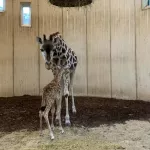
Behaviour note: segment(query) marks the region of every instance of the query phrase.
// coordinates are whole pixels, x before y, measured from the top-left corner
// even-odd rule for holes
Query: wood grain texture
[[[136,43],[137,69],[137,99],[140,99],[149,101],[150,99],[150,30],[149,32],[150,26],[150,9],[141,10],[141,0],[137,0],[135,1],[136,9],[136,37],[137,41]]]
[[[27,94],[32,95],[39,95],[39,72],[38,53],[38,47],[36,44],[36,37],[38,34],[38,0],[15,0],[13,5],[15,6],[14,11],[14,92],[16,96],[21,95]],[[31,2],[32,22],[32,27],[21,27],[20,24],[20,2]]]
[[[0,56],[0,96],[2,97],[6,97],[13,96],[13,27],[12,8],[12,0],[11,2],[10,0],[6,2],[6,11],[4,12],[0,12],[0,47],[1,51]]]
[[[58,31],[62,34],[62,9],[58,7],[52,5],[47,1],[39,0],[39,30],[39,34],[42,38],[43,34],[46,34],[47,36],[47,37],[51,34]],[[41,94],[43,87],[47,84],[53,79],[53,75],[51,70],[46,70],[44,60],[39,49],[38,53],[40,54],[40,94]]]
[[[113,98],[132,99],[136,99],[136,90],[135,61],[135,27],[134,0],[115,0],[111,1],[111,46],[112,76],[112,94]]]
[[[87,14],[87,40],[88,60],[88,95],[91,96],[110,97],[111,97],[111,84],[110,65],[110,1],[108,0],[95,0],[91,7],[91,8],[88,9]]]
[[[75,95],[109,97],[127,99],[140,99],[149,101],[150,97],[149,88],[150,90],[150,34],[149,30],[150,24],[150,9],[146,9],[142,10],[142,4],[141,0],[94,0],[94,3],[90,7],[74,8],[60,8],[52,5],[46,0],[6,0],[6,11],[0,14],[0,45],[1,49],[0,60],[0,96],[8,97],[13,95],[18,96],[27,94],[34,95],[39,95],[44,86],[51,81],[53,77],[52,72],[45,69],[44,61],[40,52],[38,44],[36,41],[36,35],[42,36],[44,33],[48,36],[52,33],[59,31],[63,36],[66,42],[76,53],[79,59],[79,63],[76,72],[74,83],[74,89]],[[32,27],[20,27],[20,2],[31,2],[32,12]]]
[[[69,47],[71,47],[75,52],[78,58],[78,65],[76,71],[74,82],[74,94],[77,95],[87,95],[87,72],[86,67],[87,69],[86,52],[86,9],[80,8],[81,9],[73,8],[69,9],[67,8],[63,8],[63,35],[64,39]]]

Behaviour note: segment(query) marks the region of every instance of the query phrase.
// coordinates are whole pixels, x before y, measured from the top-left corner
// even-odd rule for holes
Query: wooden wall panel
[[[45,85],[51,81],[53,77],[52,72],[45,69],[44,61],[39,50],[38,44],[36,41],[36,37],[38,34],[42,36],[44,32],[47,36],[52,33],[58,31],[63,34],[64,39],[69,46],[75,51],[79,59],[79,64],[75,76],[74,87],[75,95],[84,95],[105,97],[109,97],[127,99],[135,99],[150,100],[150,95],[149,91],[150,87],[150,51],[150,34],[149,30],[150,22],[150,9],[144,10],[141,9],[141,0],[94,0],[94,3],[88,8],[63,8],[56,7],[48,3],[48,1],[36,0],[6,0],[6,10],[4,13],[0,13],[0,45],[1,49],[0,60],[0,96],[17,96],[26,94],[35,95],[39,95],[39,93]],[[32,27],[30,28],[20,27],[20,2],[31,2],[32,12]]]
[[[90,96],[111,97],[111,85],[110,64],[110,1],[108,0],[95,0],[91,7],[92,8],[88,8],[87,15],[87,39],[88,59],[88,95]]]
[[[62,34],[62,9],[60,7],[56,7],[50,4],[47,0],[45,1],[39,0],[39,30],[39,34],[43,39],[43,34],[46,34],[47,36],[47,37],[51,34],[58,31]],[[40,94],[42,91],[43,87],[47,84],[53,79],[53,75],[51,70],[46,70],[44,60],[39,49],[38,53],[40,53]]]
[[[14,11],[14,91],[15,95],[22,95],[26,94],[37,95],[39,94],[39,72],[38,53],[38,47],[36,43],[36,37],[38,34],[38,0],[15,0],[13,5],[15,6]],[[31,2],[32,20],[32,27],[21,27],[20,24],[20,2]]]
[[[149,101],[150,99],[150,9],[142,10],[141,7],[141,0],[135,0],[136,10],[136,37],[137,41],[136,43],[137,69],[137,90],[138,92],[137,97],[138,99],[147,100]]]
[[[67,9],[69,8],[63,8],[63,35],[64,39],[69,47],[70,47],[74,50],[78,57],[78,64],[75,76],[74,83],[74,91],[75,95],[87,95],[87,72],[86,67],[87,69],[86,52],[86,10],[82,8],[79,9],[75,8]]]
[[[1,51],[0,56],[0,96],[4,97],[13,96],[13,32],[12,27],[13,23],[12,10],[12,2],[11,0],[7,0],[6,3],[6,11],[4,12],[0,12],[0,47]]]
[[[134,0],[115,0],[111,1],[111,46],[112,76],[112,96],[115,98],[132,99],[136,99],[136,84],[135,57],[135,21]]]

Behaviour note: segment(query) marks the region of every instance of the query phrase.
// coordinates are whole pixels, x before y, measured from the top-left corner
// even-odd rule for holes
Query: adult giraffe
[[[58,31],[55,33],[51,34],[47,40],[45,33],[43,36],[43,40],[39,37],[37,37],[37,41],[40,45],[40,49],[42,54],[45,61],[45,66],[48,70],[51,69],[53,73],[54,77],[57,71],[57,67],[60,66],[66,68],[70,71],[68,71],[63,74],[62,79],[62,86],[63,88],[61,92],[61,98],[60,102],[57,103],[57,107],[59,108],[61,106],[62,96],[64,93],[66,105],[66,110],[65,123],[66,125],[70,125],[70,118],[68,108],[68,103],[69,89],[70,89],[72,97],[72,112],[75,113],[76,113],[76,109],[74,100],[73,87],[73,83],[75,71],[78,63],[77,56],[76,56],[74,51],[70,48],[67,45]],[[59,119],[59,109],[58,108],[57,110],[56,115],[56,119]]]

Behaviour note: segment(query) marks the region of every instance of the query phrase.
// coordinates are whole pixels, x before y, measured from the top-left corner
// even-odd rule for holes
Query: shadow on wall
[[[71,117],[72,125],[79,127],[83,126],[88,127],[97,127],[102,124],[107,124],[109,125],[117,122],[119,123],[123,123],[127,120],[133,119],[142,120],[146,120],[150,118],[150,104],[149,102],[137,101],[117,100],[111,99],[95,98],[81,97],[76,97],[75,100],[77,108],[77,114],[75,115],[74,116],[71,112]],[[38,113],[41,101],[41,97],[25,96],[21,97],[5,98],[0,98],[0,119],[1,123],[0,124],[0,132],[10,132],[19,130],[24,129],[31,131],[35,130],[39,130],[39,118]],[[64,103],[64,99],[63,101],[62,120],[64,125],[65,108]],[[71,109],[71,103],[70,105],[69,103],[70,107]],[[46,128],[46,123],[45,126]]]

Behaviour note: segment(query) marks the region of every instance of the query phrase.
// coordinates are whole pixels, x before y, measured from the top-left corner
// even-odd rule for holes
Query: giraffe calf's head
[[[52,37],[49,37],[49,39],[46,39],[46,35],[44,33],[43,38],[43,40],[39,37],[36,38],[37,41],[40,45],[40,50],[46,63],[50,63],[53,58],[54,49],[56,49],[57,41],[53,42],[50,38]]]

